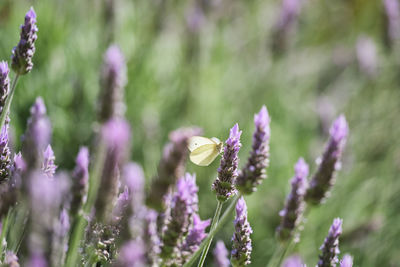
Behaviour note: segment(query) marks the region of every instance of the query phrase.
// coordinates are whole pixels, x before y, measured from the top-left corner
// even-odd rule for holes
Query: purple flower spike
[[[129,189],[132,195],[132,205],[133,213],[137,213],[142,205],[143,207],[144,195],[145,177],[141,166],[132,162],[125,165],[123,169],[123,182]]]
[[[318,169],[311,180],[310,185],[305,198],[307,202],[314,204],[318,204],[322,202],[328,195],[330,188],[334,185],[335,181],[335,173],[340,167],[340,161],[341,155],[345,145],[348,133],[348,126],[345,117],[342,115],[335,120],[330,130],[330,138],[326,147],[320,163]]]
[[[170,142],[164,148],[163,154],[158,167],[158,173],[150,186],[150,190],[146,198],[146,204],[157,211],[161,212],[165,211],[166,207],[163,200],[166,197],[168,190],[177,182],[175,181],[184,175],[185,165],[188,153],[187,147],[189,138],[196,135],[200,135],[202,132],[201,128],[193,127],[189,128],[181,128],[171,132],[169,136]]]
[[[157,226],[157,221],[158,213],[153,210],[148,210],[146,213],[144,227],[144,232],[143,230],[144,235],[143,239],[145,243],[146,251],[146,261],[148,266],[155,266],[153,265],[157,263],[158,257],[159,252],[160,254],[160,239],[158,235]]]
[[[293,236],[294,231],[301,221],[305,206],[304,200],[304,196],[306,192],[307,186],[308,166],[302,157],[300,158],[295,166],[295,175],[291,182],[292,189],[286,200],[285,208],[278,214],[281,216],[281,223],[277,230],[278,235],[281,240],[285,241],[289,239]]]
[[[279,53],[284,51],[288,47],[288,42],[291,36],[295,31],[301,9],[302,0],[283,0],[279,16],[275,24],[274,29],[274,33],[272,38],[273,44],[272,42],[272,47],[275,53]]]
[[[89,163],[89,150],[85,147],[81,147],[79,151],[78,155],[76,159],[76,165],[72,175],[72,190],[73,194],[71,202],[70,212],[71,216],[75,216],[86,200],[86,198],[88,187],[89,171],[88,173]]]
[[[388,28],[388,36],[391,42],[399,41],[400,37],[400,6],[398,0],[384,0],[384,3],[387,20]]]
[[[113,266],[118,267],[142,267],[146,266],[144,246],[140,240],[134,240],[127,243],[121,248],[118,259],[115,265]]]
[[[30,257],[28,263],[25,265],[28,267],[45,267],[49,266],[46,259],[45,258],[41,252],[34,252]]]
[[[32,7],[26,14],[25,19],[25,23],[21,27],[20,40],[17,46],[13,48],[12,53],[12,68],[18,75],[23,75],[31,71],[32,67],[33,67],[32,58],[35,52],[35,46],[34,44],[37,38],[37,34],[38,29],[36,25],[36,13]]]
[[[112,217],[112,208],[118,195],[119,183],[119,169],[124,163],[128,151],[130,140],[130,128],[127,122],[122,119],[112,119],[103,126],[102,132],[102,136],[106,149],[106,155],[98,195],[95,204],[96,216],[98,220],[102,222],[109,221]]]
[[[241,197],[238,201],[236,205],[236,217],[234,221],[235,232],[232,238],[231,263],[233,267],[245,266],[251,263],[250,258],[252,250],[250,235],[253,232],[247,219],[247,206],[243,197]]]
[[[207,235],[205,232],[206,228],[210,225],[210,219],[203,221],[201,219],[199,215],[194,213],[193,218],[193,225],[190,230],[186,238],[182,248],[183,250],[184,257],[187,258],[191,255],[198,250],[199,246],[203,240]]]
[[[226,141],[226,144],[224,148],[224,153],[220,163],[220,167],[218,169],[218,175],[212,186],[212,188],[215,192],[219,201],[225,201],[231,197],[236,194],[235,183],[238,176],[238,161],[239,163],[238,153],[241,147],[240,138],[242,131],[239,131],[239,127],[237,123],[231,128],[229,137]]]
[[[342,231],[342,219],[338,218],[335,218],[331,226],[328,235],[320,249],[322,253],[319,257],[319,261],[317,265],[319,267],[326,267],[335,266],[338,262],[339,246],[339,236],[341,235]]]
[[[47,177],[52,178],[54,175],[56,171],[57,167],[57,165],[55,165],[55,156],[53,151],[50,144],[49,144],[43,154],[43,158],[44,158],[43,162],[42,169],[47,176]]]
[[[9,147],[8,126],[7,120],[6,122],[2,129],[1,128],[0,137],[0,183],[9,180],[12,166],[11,163],[11,152]]]
[[[22,152],[27,164],[28,169],[40,168],[41,166],[43,156],[43,152],[50,142],[51,131],[51,127],[50,122],[46,114],[46,108],[42,98],[38,97],[33,105],[30,110],[31,116],[28,120],[26,133],[23,137],[24,142]]]
[[[7,267],[20,267],[19,260],[18,262],[18,257],[11,251],[7,251],[5,256],[5,260],[4,262]]]
[[[9,93],[9,70],[7,62],[3,61],[1,61],[0,64],[0,114],[1,114],[5,105],[5,103]]]
[[[269,151],[270,129],[270,118],[268,114],[267,108],[263,106],[258,114],[255,114],[254,118],[255,130],[253,137],[252,150],[249,157],[246,165],[241,171],[237,179],[237,186],[241,193],[246,194],[250,194],[257,190],[257,186],[262,183],[263,180],[267,178],[266,169],[269,163]]]
[[[228,258],[228,251],[225,246],[223,241],[219,240],[216,244],[216,245],[213,252],[214,258],[214,265],[217,267],[229,267],[230,263],[229,259]]]
[[[192,220],[193,214],[197,212],[198,199],[197,195],[198,189],[196,185],[196,177],[193,175],[187,174],[178,180],[175,193],[174,194],[171,203],[169,216],[166,218],[165,227],[162,234],[162,243],[160,256],[165,261],[171,260],[177,249],[178,242],[182,237],[186,236],[189,231],[190,224]]]
[[[303,262],[300,256],[296,255],[293,255],[288,258],[283,262],[282,267],[306,267],[306,266]]]
[[[123,102],[124,88],[126,81],[126,66],[124,57],[121,51],[117,45],[113,45],[108,48],[104,57],[104,61],[101,82],[102,87],[102,91],[100,96],[99,117],[99,122],[105,122],[114,117],[122,117],[125,111],[125,106]]]
[[[340,262],[340,267],[352,267],[353,265],[353,257],[351,255],[347,254],[346,254]]]
[[[358,38],[356,47],[357,57],[358,62],[360,70],[365,74],[370,77],[374,77],[377,73],[378,58],[376,48],[374,41],[370,38],[366,36],[362,36]]]
[[[113,212],[113,223],[116,224],[119,222],[124,214],[124,212],[127,208],[129,204],[130,198],[130,194],[127,186],[125,186],[124,191],[121,193],[119,195],[116,202]]]

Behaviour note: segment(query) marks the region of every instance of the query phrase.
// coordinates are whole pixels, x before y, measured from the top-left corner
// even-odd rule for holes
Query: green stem
[[[5,250],[3,254],[3,244],[7,243],[6,242],[5,238],[7,233],[8,228],[8,224],[9,218],[11,214],[12,206],[9,210],[2,223],[2,227],[0,239],[0,248],[1,258],[1,262],[3,262],[5,254]]]
[[[103,169],[103,165],[105,158],[105,146],[101,140],[96,154],[96,160],[93,166],[89,180],[89,190],[87,200],[83,208],[82,214],[78,215],[78,216],[72,230],[72,233],[69,242],[69,247],[66,260],[65,267],[73,267],[78,265],[76,265],[78,258],[79,246],[84,234],[92,208],[96,199],[99,186],[100,182],[100,176]]]
[[[7,115],[9,112],[11,104],[15,90],[16,86],[20,76],[17,73],[13,80],[12,84],[11,89],[7,98],[6,99],[5,106],[4,104],[3,110],[0,116],[0,130],[2,129],[5,123]]]
[[[217,232],[219,231],[229,218],[236,204],[236,203],[240,197],[240,195],[236,195],[228,207],[224,212],[217,224],[215,228],[210,230],[209,234],[201,244],[199,248],[183,266],[184,267],[189,267],[193,265],[196,260],[197,260],[201,253],[204,248]]]
[[[280,260],[281,262],[282,255],[284,255],[286,250],[284,245],[280,243],[275,249],[274,253],[269,261],[267,265],[267,267],[272,267],[279,266]]]
[[[217,204],[216,210],[214,216],[212,220],[212,223],[210,228],[210,232],[215,228],[218,222],[224,202],[218,201]],[[211,235],[211,237],[204,248],[201,255],[198,265],[198,267],[202,267],[204,263],[210,247],[212,242],[213,237]]]

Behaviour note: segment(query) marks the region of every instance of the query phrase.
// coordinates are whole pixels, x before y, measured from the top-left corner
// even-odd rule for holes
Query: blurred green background
[[[0,0],[0,59],[9,61],[12,47],[18,42],[20,25],[27,10],[33,5],[37,13],[39,30],[33,71],[21,79],[14,98],[11,115],[15,149],[20,147],[20,137],[25,128],[30,106],[38,94],[44,98],[54,128],[52,142],[60,169],[72,169],[79,146],[90,145],[96,114],[101,66],[104,52],[111,43],[119,44],[126,57],[128,68],[128,83],[126,87],[127,118],[133,127],[132,159],[142,164],[149,180],[153,175],[170,131],[180,126],[200,125],[208,137],[215,136],[225,140],[232,125],[237,122],[242,130],[241,166],[245,164],[250,149],[253,129],[253,116],[265,103],[272,119],[271,155],[268,176],[256,193],[246,198],[249,209],[249,219],[254,231],[253,242],[252,266],[265,266],[277,245],[274,234],[279,221],[278,211],[283,207],[295,161],[302,155],[310,165],[311,174],[316,168],[315,160],[322,152],[327,139],[329,126],[337,115],[344,113],[349,122],[350,134],[339,175],[331,196],[324,205],[311,210],[299,244],[295,249],[305,260],[308,266],[316,265],[321,244],[334,217],[344,218],[344,232],[340,242],[340,250],[354,255],[355,266],[400,266],[400,178],[400,141],[400,75],[398,45],[388,42],[387,25],[383,2],[358,0],[304,1],[297,20],[284,38],[275,26],[280,17],[282,5],[281,1],[175,0],[42,0],[38,1]],[[200,189],[200,211],[202,218],[212,217],[216,203],[210,188],[219,163],[217,159],[210,167],[198,167],[189,162],[187,168],[191,172],[196,172]],[[357,59],[357,42],[360,36],[368,36],[376,47],[376,62],[372,61],[372,73],[364,72]],[[233,227],[229,223],[219,236],[229,248]]]

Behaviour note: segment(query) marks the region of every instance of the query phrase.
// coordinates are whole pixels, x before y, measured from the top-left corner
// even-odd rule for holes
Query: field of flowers
[[[22,266],[258,266],[399,266],[400,230],[400,179],[400,0],[351,1],[282,0],[276,1],[178,0],[0,0],[0,266]]]

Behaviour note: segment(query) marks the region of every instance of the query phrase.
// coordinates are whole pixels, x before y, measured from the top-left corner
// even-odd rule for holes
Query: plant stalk
[[[215,228],[218,222],[221,212],[224,202],[222,202],[218,200],[217,205],[210,229],[210,232]],[[198,267],[202,267],[203,266],[210,247],[212,242],[213,237],[211,235],[211,237],[206,244],[206,245],[203,250],[198,264]]]
[[[210,229],[208,236],[204,239],[199,248],[183,266],[184,267],[189,267],[193,265],[200,255],[202,251],[206,245],[221,228],[226,223],[235,207],[237,202],[241,195],[236,195],[232,200],[232,201],[228,207],[224,212],[214,229]]]
[[[79,246],[84,234],[84,232],[89,220],[91,211],[97,196],[98,190],[100,183],[100,178],[104,163],[105,157],[105,146],[103,142],[104,141],[100,141],[96,155],[97,155],[96,160],[93,166],[89,180],[89,190],[87,200],[83,207],[82,214],[78,215],[73,227],[71,236],[69,242],[69,246],[66,261],[64,266],[68,267],[72,267],[77,266],[76,264],[78,259],[79,251]]]

